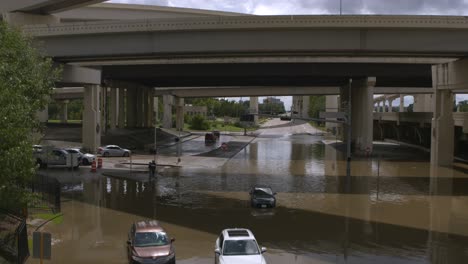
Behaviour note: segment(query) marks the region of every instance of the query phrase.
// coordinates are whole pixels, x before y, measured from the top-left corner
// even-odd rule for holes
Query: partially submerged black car
[[[277,194],[272,191],[271,187],[264,185],[257,185],[253,187],[252,187],[249,193],[250,194],[251,206],[257,208],[265,208],[270,207],[272,208],[276,206],[276,200],[275,195]]]

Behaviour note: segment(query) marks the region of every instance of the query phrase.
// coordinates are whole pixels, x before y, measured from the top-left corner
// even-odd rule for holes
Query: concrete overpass
[[[336,94],[336,87],[340,87],[341,109],[349,96],[353,104],[353,139],[357,152],[372,146],[372,111],[374,90],[383,87],[424,89],[427,93],[427,87],[432,87],[435,107],[434,140],[434,164],[449,164],[450,156],[437,154],[450,152],[450,140],[437,131],[450,123],[448,103],[454,91],[468,88],[462,73],[466,66],[464,60],[456,61],[468,55],[468,21],[463,17],[399,16],[226,16],[207,17],[83,22],[26,26],[22,29],[43,43],[44,51],[58,62],[74,65],[68,76],[73,76],[73,70],[82,67],[92,67],[101,72],[101,81],[86,83],[84,97],[86,103],[84,127],[85,145],[96,146],[100,133],[94,124],[100,124],[100,97],[110,91],[114,109],[117,101],[127,102],[125,125],[149,125],[152,105],[149,99],[154,95],[153,87],[250,87],[254,86],[263,88],[292,86],[296,87],[324,87],[310,93]],[[170,96],[165,96],[165,108],[170,109],[173,104],[180,114],[184,98],[177,97],[175,102]],[[112,88],[100,91],[100,84],[105,84]],[[228,88],[220,91],[228,94]]]

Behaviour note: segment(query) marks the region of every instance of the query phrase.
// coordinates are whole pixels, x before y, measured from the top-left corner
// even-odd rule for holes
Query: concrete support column
[[[163,128],[169,129],[172,128],[172,106],[174,101],[174,97],[171,95],[163,95],[164,112],[163,115]]]
[[[452,165],[454,154],[454,131],[453,108],[453,93],[449,90],[445,90],[439,89],[439,86],[447,85],[449,82],[449,75],[445,66],[446,65],[437,65],[432,67],[432,74],[434,90],[434,113],[432,121],[431,146],[431,165],[438,166],[448,166]]]
[[[154,118],[154,122],[157,124],[159,121],[159,97],[155,97],[157,96],[153,97],[153,104]]]
[[[118,119],[118,107],[119,109],[118,100],[117,89],[115,88],[110,88],[110,95],[109,114],[109,121],[110,129],[115,129],[117,125]]]
[[[373,92],[376,81],[375,77],[370,77],[363,79],[353,80],[352,84],[351,93],[352,106],[351,107],[351,118],[352,136],[351,140],[352,146],[352,151],[355,153],[362,154],[371,153],[373,148],[372,144],[373,140]],[[345,101],[342,106],[347,111],[349,105],[347,101],[349,89],[348,87],[342,87],[342,97]],[[345,126],[344,138],[346,139],[347,131],[346,133],[347,126]]]
[[[65,123],[64,124],[68,122],[68,106],[69,100],[62,100],[61,103],[62,108],[62,112],[60,117],[61,119],[61,123]]]
[[[150,127],[154,127],[155,123],[154,116],[154,89],[152,88],[147,90],[148,95],[147,99],[146,99],[148,107],[146,111],[147,115],[147,126]]]
[[[84,105],[82,133],[83,146],[91,152],[96,153],[97,149],[101,143],[101,129],[100,120],[101,116],[100,109],[100,91],[101,89],[99,85],[86,85],[84,88]]]
[[[250,97],[250,101],[249,112],[250,114],[254,114],[254,125],[258,125],[258,97]]]
[[[125,126],[125,89],[123,88],[118,88],[118,127],[120,128],[124,128]]]
[[[184,126],[184,98],[177,97],[176,100],[176,127],[177,131],[182,131]]]
[[[101,127],[102,133],[106,134],[107,126],[108,112],[107,95],[108,87],[102,87],[101,90],[100,106],[101,108]]]
[[[300,113],[302,118],[309,118],[310,99],[310,96],[302,96],[302,108]]]
[[[137,121],[136,123],[137,107],[137,99],[136,101],[137,92],[135,87],[131,88],[127,88],[126,91],[126,117],[127,121],[126,122],[127,127],[132,128],[136,127]]]
[[[393,100],[389,99],[391,100],[388,100],[388,112],[392,112],[393,111],[392,106],[393,108]]]
[[[400,95],[400,101],[399,112],[404,112],[404,95]]]

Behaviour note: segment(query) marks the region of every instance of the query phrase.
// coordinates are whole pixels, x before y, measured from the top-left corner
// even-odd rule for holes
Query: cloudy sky
[[[138,4],[179,7],[224,11],[260,15],[279,15],[302,14],[340,14],[340,0],[112,0],[108,2]],[[392,14],[425,15],[468,15],[468,0],[341,0],[341,10],[342,14]],[[276,97],[281,99],[285,102],[285,106],[289,109],[291,105],[291,97]],[[412,97],[408,96],[405,99],[405,107],[413,102]],[[457,102],[461,100],[467,100],[468,96],[457,95]],[[399,100],[394,103],[399,105]]]
[[[127,3],[155,5],[194,8],[244,13],[260,15],[309,14],[340,14],[340,0],[113,0],[109,2],[122,3]],[[342,14],[411,14],[434,15],[463,15],[468,14],[468,0],[341,0],[342,10]]]

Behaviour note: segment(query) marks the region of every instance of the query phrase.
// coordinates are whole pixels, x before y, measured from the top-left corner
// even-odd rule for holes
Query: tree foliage
[[[36,50],[32,46],[32,39],[23,36],[19,30],[11,28],[5,22],[0,22],[0,153],[0,198],[3,203],[12,204],[22,204],[26,195],[24,187],[35,172],[35,165],[32,155],[33,133],[38,130],[39,124],[36,120],[36,113],[45,107],[53,86],[59,75],[59,70],[53,68],[51,59],[46,59]]]
[[[324,96],[310,96],[309,106],[309,116],[312,118],[319,118],[319,116],[320,112],[324,112],[326,109],[326,97]]]
[[[190,128],[196,130],[206,130],[210,129],[210,125],[209,122],[207,122],[203,116],[199,115],[194,115],[196,116],[193,116],[190,124]]]

